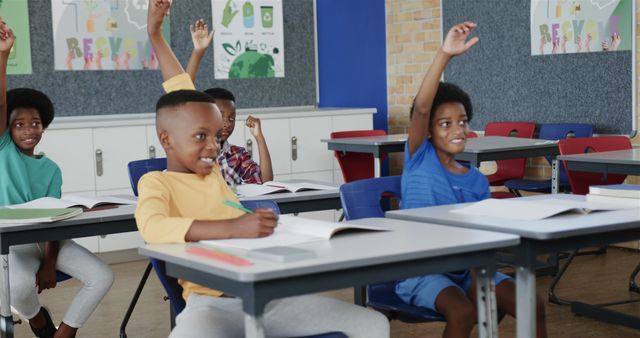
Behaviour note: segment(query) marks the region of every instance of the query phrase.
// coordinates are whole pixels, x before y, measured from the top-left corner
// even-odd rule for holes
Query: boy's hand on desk
[[[450,29],[446,36],[441,48],[443,52],[451,56],[460,55],[468,50],[479,41],[479,37],[473,37],[467,41],[467,39],[471,33],[477,26],[475,23],[468,21],[463,23],[455,25]]]
[[[235,219],[232,225],[232,237],[237,238],[248,238],[265,237],[272,234],[277,224],[278,217],[273,212],[271,209],[256,209],[253,214],[247,214]]]
[[[38,293],[40,293],[46,289],[51,289],[56,287],[56,272],[55,263],[50,264],[43,262],[40,266],[39,270],[36,274],[36,284],[38,289]]]
[[[156,33],[161,34],[161,27],[164,20],[164,17],[170,15],[170,9],[172,0],[149,0],[148,12],[147,25],[147,29],[149,34]]]

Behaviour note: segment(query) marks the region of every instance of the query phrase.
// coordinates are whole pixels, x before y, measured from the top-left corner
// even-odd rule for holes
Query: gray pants
[[[388,319],[381,314],[365,308],[330,298],[311,295],[306,295],[275,300],[266,305],[264,316],[265,334],[270,337],[294,337],[324,333],[334,331],[340,331],[352,338],[388,338],[390,329]],[[176,319],[176,326],[169,337],[176,338],[199,337],[244,337],[244,326],[242,306],[241,300],[236,298],[222,298],[206,296],[192,293],[188,298],[186,307]]]
[[[86,321],[110,288],[113,282],[114,276],[109,266],[83,247],[71,240],[60,241],[56,268],[80,281],[83,285],[72,301],[62,321],[71,327],[80,328]],[[37,296],[37,290],[35,278],[44,252],[44,243],[11,246],[9,255],[11,306],[23,316],[28,319],[36,316],[41,306]]]

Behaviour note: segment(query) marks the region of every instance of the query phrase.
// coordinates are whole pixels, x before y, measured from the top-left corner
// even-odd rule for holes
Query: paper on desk
[[[631,208],[630,206],[599,203],[594,203],[583,201],[571,201],[560,199],[553,199],[535,200],[529,199],[525,200],[517,198],[513,199],[488,199],[471,204],[461,208],[451,210],[452,213],[456,213],[475,216],[485,216],[526,221],[531,221],[543,219],[566,212],[575,212],[587,214],[593,211],[615,210]]]

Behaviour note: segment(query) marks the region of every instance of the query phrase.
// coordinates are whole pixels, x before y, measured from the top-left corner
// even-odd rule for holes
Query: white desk
[[[490,136],[485,136],[474,138],[468,138],[464,151],[456,156],[457,160],[468,161],[477,168],[482,161],[488,161],[543,156],[554,156],[559,153],[557,143],[545,140],[510,137]],[[393,152],[403,152],[408,134],[396,134],[386,136],[325,139],[320,141],[326,142],[329,150],[351,152],[371,153],[374,157],[374,169],[375,177],[380,177],[381,155]]]
[[[462,207],[467,204],[454,204],[433,207],[399,210],[387,212],[385,216],[390,218],[442,224],[465,228],[487,230],[513,234],[521,236],[521,242],[519,246],[512,249],[515,255],[517,294],[517,336],[523,338],[535,337],[535,317],[536,313],[535,290],[535,267],[536,255],[565,250],[573,250],[585,247],[598,246],[640,238],[640,212],[636,209],[592,213],[588,215],[574,214],[561,215],[537,221],[515,221],[497,217],[477,217],[460,214],[452,214],[450,210]],[[559,198],[571,200],[584,200],[584,196],[568,195],[542,195],[522,198],[529,199],[538,199]]]
[[[5,225],[0,226],[0,257],[2,268],[2,279],[0,285],[0,313],[2,317],[0,324],[0,336],[5,337],[13,337],[13,319],[11,313],[10,302],[9,265],[8,255],[10,246],[14,245],[43,242],[49,240],[61,240],[88,236],[103,235],[133,231],[137,231],[135,220],[133,216],[135,209],[135,205],[125,205],[116,208],[86,212],[73,218],[57,222],[49,223]]]
[[[258,196],[252,196],[248,197],[242,196],[239,197],[240,201],[247,200],[270,200],[276,202],[282,214],[297,213],[303,212],[329,210],[342,208],[339,191],[339,186],[332,183],[311,180],[297,179],[289,179],[282,182],[300,183],[304,182],[335,186],[335,189],[327,190],[312,190],[300,191],[296,193],[286,192],[281,192]]]
[[[339,234],[329,241],[315,242],[297,246],[316,251],[317,258],[287,263],[278,263],[250,258],[256,264],[246,267],[239,267],[185,253],[185,246],[180,244],[148,245],[139,249],[140,253],[166,262],[167,275],[181,278],[235,295],[243,299],[243,309],[245,313],[246,337],[263,337],[263,308],[272,299],[411,277],[426,274],[473,268],[478,268],[478,312],[481,337],[495,337],[497,333],[496,308],[494,294],[493,275],[496,249],[513,246],[519,243],[518,236],[506,234],[379,218],[355,220],[359,224],[373,224],[393,228],[388,232],[363,232]],[[243,251],[234,251],[240,255]]]

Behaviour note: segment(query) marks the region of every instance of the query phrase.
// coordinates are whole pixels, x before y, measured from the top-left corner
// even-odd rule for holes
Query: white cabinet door
[[[161,145],[157,136],[155,125],[146,126],[147,150],[147,158],[161,158],[166,157],[164,150]]]
[[[95,154],[91,157],[96,160],[96,190],[126,189],[130,187],[127,165],[130,161],[148,158],[147,147],[146,126],[133,126],[131,127],[123,127],[95,128],[93,133]],[[98,163],[98,152],[101,152],[102,162],[102,173],[99,172]]]
[[[297,145],[297,158],[291,161],[291,169],[292,173],[319,171],[330,170],[333,168],[332,155],[327,149],[326,143],[322,143],[321,140],[328,138],[331,132],[331,117],[326,116],[316,117],[294,118],[290,119],[290,131],[291,137],[296,139]]]
[[[262,119],[261,122],[262,128],[270,154],[274,176],[286,175],[291,173],[291,141],[289,129],[289,119]],[[254,154],[257,154],[257,147],[254,139]]]
[[[95,194],[96,184],[95,184],[93,143],[91,129],[62,129],[58,130],[48,130],[43,134],[43,138],[37,147],[36,153],[42,152],[48,157],[58,164],[61,170],[63,179],[62,192],[65,193],[72,192],[76,193],[80,192],[91,195]]]

